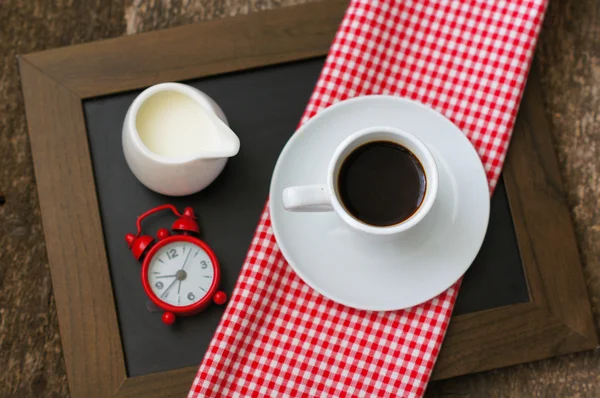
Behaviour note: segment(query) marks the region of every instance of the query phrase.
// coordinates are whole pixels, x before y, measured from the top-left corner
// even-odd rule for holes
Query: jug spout
[[[240,141],[238,137],[231,129],[231,128],[218,117],[217,118],[215,114],[214,120],[215,126],[217,130],[220,137],[220,148],[215,152],[218,152],[218,157],[232,157],[236,155],[239,151],[240,145]]]

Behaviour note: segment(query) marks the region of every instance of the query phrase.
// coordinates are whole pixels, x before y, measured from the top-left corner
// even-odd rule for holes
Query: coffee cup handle
[[[304,212],[322,212],[333,211],[330,192],[326,185],[307,185],[305,186],[288,187],[283,190],[282,197],[283,206],[287,211]]]

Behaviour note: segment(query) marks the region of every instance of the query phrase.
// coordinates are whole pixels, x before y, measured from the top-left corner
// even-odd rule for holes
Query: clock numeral
[[[188,292],[187,298],[188,300],[193,301],[195,299],[195,295],[191,292],[189,294]]]
[[[166,252],[168,259],[174,259],[172,258],[178,257],[178,253],[177,253],[176,249],[171,249]]]
[[[208,267],[208,263],[204,260],[203,260],[200,262],[201,266],[202,269],[206,269]]]
[[[164,287],[163,283],[159,281],[160,282],[156,282],[155,287],[160,290],[161,289]]]

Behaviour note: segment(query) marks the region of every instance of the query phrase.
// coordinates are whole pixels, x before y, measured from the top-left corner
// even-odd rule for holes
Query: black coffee
[[[421,205],[426,191],[426,177],[422,165],[412,152],[403,146],[389,141],[373,141],[365,144],[355,149],[342,163],[338,177],[338,189],[341,201],[349,213],[364,223],[376,226],[389,226],[403,222],[413,215]]]

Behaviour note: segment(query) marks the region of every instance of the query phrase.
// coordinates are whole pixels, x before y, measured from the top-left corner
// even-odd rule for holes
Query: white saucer
[[[347,306],[367,310],[397,310],[414,306],[435,297],[456,282],[470,266],[480,248],[487,229],[490,204],[488,182],[480,159],[470,142],[458,128],[443,116],[427,106],[410,100],[387,96],[363,96],[335,104],[311,119],[296,132],[286,145],[277,162],[271,182],[269,205],[273,230],[280,250],[296,273],[309,285],[324,296]],[[366,237],[350,230],[335,213],[297,213],[284,210],[281,199],[283,189],[290,186],[325,183],[328,163],[336,147],[348,136],[358,130],[377,125],[385,125],[402,129],[417,136],[429,147],[437,163],[439,174],[439,188],[435,204],[423,221],[414,228],[391,240]]]

